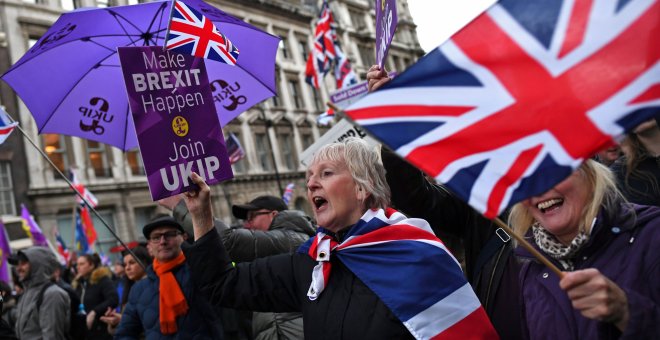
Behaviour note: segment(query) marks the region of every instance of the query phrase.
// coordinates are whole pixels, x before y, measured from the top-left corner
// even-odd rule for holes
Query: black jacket
[[[100,321],[100,317],[104,315],[108,307],[115,308],[119,302],[119,297],[111,278],[113,273],[106,267],[99,267],[92,272],[89,279],[83,278],[74,281],[72,285],[81,299],[87,312],[96,311],[96,318],[91,329],[87,334],[87,339],[93,339],[95,340],[112,338],[107,331],[107,326],[104,322]]]
[[[262,257],[285,253],[292,253],[304,242],[316,233],[315,227],[310,218],[299,211],[291,210],[286,210],[278,213],[273,220],[268,231],[251,230],[242,228],[231,228],[218,219],[214,220],[215,229],[219,233],[232,261],[237,262],[247,262]],[[184,201],[180,201],[174,209],[173,216],[182,225],[189,235],[193,235],[191,218]]]
[[[315,234],[315,227],[310,218],[301,212],[293,210],[286,210],[278,213],[273,219],[268,231],[252,230],[241,228],[230,228],[218,219],[214,220],[215,229],[219,234],[231,260],[235,262],[248,262],[260,258],[272,255],[294,253],[299,246]],[[302,317],[300,313],[254,313],[252,320],[252,326],[253,338],[257,340],[270,339],[302,339],[303,327]],[[187,208],[183,200],[174,208],[174,217],[188,230],[192,230],[192,223]]]
[[[399,156],[383,147],[381,155],[386,172],[386,179],[391,189],[393,206],[403,213],[412,217],[425,219],[440,239],[445,240],[461,239],[465,253],[466,276],[475,291],[497,331],[502,339],[522,339],[521,317],[518,280],[519,267],[513,255],[512,242],[503,243],[495,233],[497,227],[444,187],[430,183],[417,168],[404,161]]]
[[[316,263],[306,254],[284,254],[258,259],[253,262],[232,265],[217,233],[209,232],[184,251],[193,276],[193,280],[206,295],[214,305],[262,311],[287,312],[301,311],[303,315],[305,339],[402,339],[413,338],[409,332],[376,295],[334,256],[332,260],[332,272],[327,287],[317,300],[311,301],[307,296],[312,276],[312,271]]]

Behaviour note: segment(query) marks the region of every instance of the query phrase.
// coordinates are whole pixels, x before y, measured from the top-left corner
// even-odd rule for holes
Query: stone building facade
[[[268,194],[278,195],[288,183],[296,184],[290,207],[310,211],[305,198],[304,171],[297,156],[329,129],[316,123],[317,116],[325,110],[325,104],[334,88],[334,76],[328,75],[321,90],[316,91],[304,81],[305,62],[311,46],[313,29],[321,1],[309,0],[248,0],[236,1],[212,0],[211,4],[272,34],[282,37],[277,59],[278,96],[267,100],[245,112],[224,127],[225,136],[231,132],[240,139],[247,157],[233,165],[235,179],[212,187],[215,214],[230,224],[240,223],[232,218],[230,208],[232,204],[245,202],[259,195]],[[98,212],[124,241],[140,239],[142,226],[160,208],[151,200],[138,149],[127,152],[99,143],[57,134],[39,134],[35,123],[26,107],[7,84],[0,82],[0,103],[20,124],[26,135],[67,175],[69,169],[77,169],[78,177],[99,199]],[[0,211],[13,241],[22,237],[19,221],[21,203],[28,207],[47,236],[52,240],[53,230],[57,228],[67,243],[73,242],[74,214],[75,202],[72,191],[58,173],[18,130],[0,148]],[[99,7],[134,4],[134,0],[0,0],[0,72],[4,72],[25,53],[63,12],[80,7]],[[342,45],[360,79],[364,81],[367,68],[375,62],[374,0],[329,0]],[[423,54],[417,39],[414,25],[405,0],[398,0],[399,25],[386,64],[389,69],[403,70]],[[104,251],[117,244],[95,216],[95,225]]]

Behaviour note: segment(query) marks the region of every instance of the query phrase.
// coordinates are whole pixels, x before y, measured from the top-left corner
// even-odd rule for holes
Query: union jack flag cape
[[[479,301],[463,274],[457,261],[438,238],[433,234],[427,222],[420,219],[409,219],[393,209],[368,210],[356,225],[351,228],[341,243],[334,238],[333,233],[323,228],[318,228],[317,235],[301,246],[297,252],[307,254],[318,262],[312,273],[312,281],[307,295],[312,301],[320,297],[331,276],[331,258],[335,257],[368,286],[417,339],[498,339],[497,335]]]
[[[179,53],[193,55],[197,57],[210,59],[232,65],[236,65],[239,54],[239,51],[226,36],[219,32],[214,23],[202,14],[181,1],[174,0],[174,6],[166,40],[166,49],[175,51]]]
[[[624,132],[660,113],[660,2],[656,0],[595,0],[549,1],[503,0],[496,4],[447,41],[388,84],[347,109],[348,116],[408,160],[448,187],[488,218],[494,218],[506,207],[525,198],[543,193],[567,176],[587,158],[601,149],[610,145]]]

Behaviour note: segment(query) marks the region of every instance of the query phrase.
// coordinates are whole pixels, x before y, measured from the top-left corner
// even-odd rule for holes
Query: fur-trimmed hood
[[[98,284],[104,277],[108,277],[108,278],[112,279],[112,273],[111,271],[108,267],[102,266],[93,270],[89,277],[89,284],[94,285]],[[75,290],[79,285],[79,279],[77,279],[72,282],[72,286]]]

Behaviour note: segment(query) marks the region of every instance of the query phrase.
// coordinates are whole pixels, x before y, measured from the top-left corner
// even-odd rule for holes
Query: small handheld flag
[[[226,148],[230,163],[233,164],[237,162],[245,156],[245,153],[237,137],[232,133],[230,133],[226,141]]]
[[[4,142],[9,136],[14,129],[18,124],[17,122],[13,122],[5,111],[0,107],[0,144],[4,143]]]
[[[239,50],[226,36],[219,31],[212,21],[202,14],[181,1],[175,0],[173,6],[174,6],[166,40],[165,48],[183,54],[193,55],[197,57],[210,59],[232,65],[236,65],[239,55]]]
[[[287,185],[282,198],[284,202],[288,205],[293,195],[293,192],[295,185],[294,183],[290,183]]]

